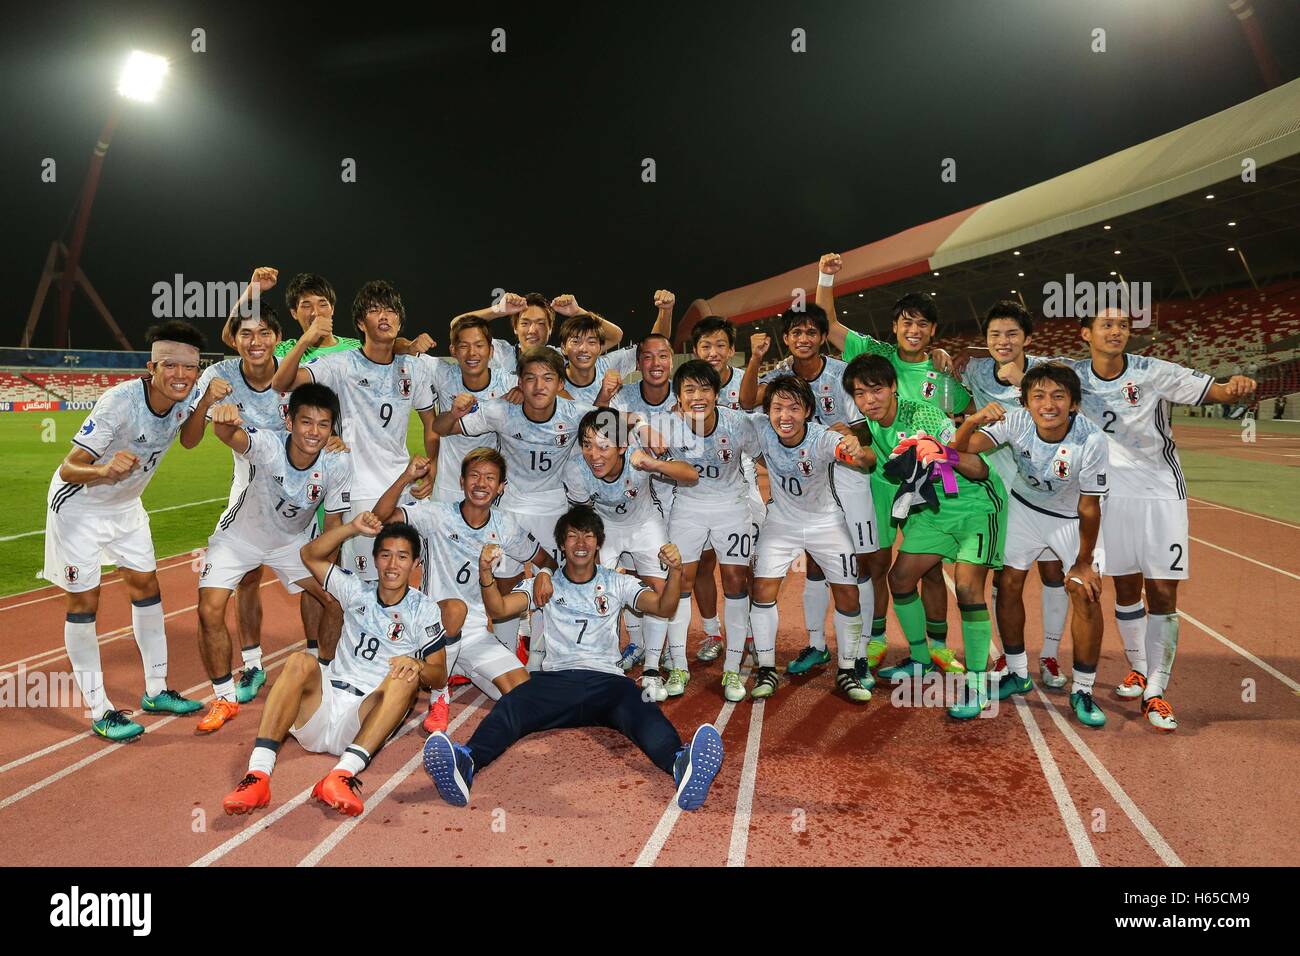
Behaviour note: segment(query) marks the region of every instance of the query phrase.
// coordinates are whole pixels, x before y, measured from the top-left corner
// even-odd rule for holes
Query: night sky
[[[139,346],[159,280],[246,280],[254,265],[323,272],[337,286],[344,321],[359,283],[387,277],[404,293],[410,330],[428,330],[442,343],[452,314],[488,303],[493,290],[568,292],[633,332],[649,330],[655,287],[676,291],[679,318],[690,302],[1013,191],[1255,96],[1267,88],[1227,0],[893,0],[851,3],[668,4],[534,5],[529,13],[468,3],[462,16],[369,4],[268,10],[227,4],[29,4],[25,13],[8,4],[0,54],[4,251],[0,258],[0,343],[17,344],[49,243],[65,230],[125,54],[134,46],[169,56],[173,68],[158,102],[127,109],[107,158],[82,265],[120,324]],[[1300,5],[1290,0],[1252,0],[1285,80],[1300,76]],[[73,346],[111,346],[111,339],[82,299],[73,312]],[[50,302],[35,345],[52,345],[54,305]],[[940,183],[940,161],[957,158],[957,183]],[[1107,53],[1090,52],[1092,28],[1107,29]],[[492,28],[505,28],[507,53],[490,52]],[[58,161],[56,184],[39,181],[45,157]],[[207,53],[190,52],[193,28],[206,29]],[[357,183],[340,182],[341,161],[357,161]],[[790,51],[794,28],[806,30],[808,53]],[[657,182],[641,182],[645,157],[655,159]],[[201,323],[213,342],[219,322]]]

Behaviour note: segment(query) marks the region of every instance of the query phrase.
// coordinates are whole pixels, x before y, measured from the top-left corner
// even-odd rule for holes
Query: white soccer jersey
[[[471,438],[494,433],[500,438],[500,449],[507,462],[507,484],[500,505],[508,510],[528,514],[544,514],[564,510],[565,496],[561,477],[565,465],[578,446],[578,425],[584,415],[593,410],[592,406],[557,397],[554,412],[545,422],[535,422],[527,417],[524,406],[497,399],[481,402],[477,410],[460,419],[463,433]]]
[[[601,389],[606,371],[613,370],[625,377],[637,370],[637,346],[629,346],[605,353],[597,357],[594,369],[594,377],[590,385],[580,386],[572,382],[567,373],[561,387],[567,391],[574,401],[594,404]]]
[[[331,565],[323,586],[343,606],[344,624],[335,655],[325,675],[327,679],[341,681],[366,694],[373,692],[387,678],[391,660],[399,656],[408,656],[421,661],[445,647],[446,634],[437,602],[414,588],[408,588],[402,599],[389,607],[379,601],[376,582],[365,582],[346,568]]]
[[[140,458],[137,467],[124,479],[115,483],[88,486],[62,481],[56,468],[48,488],[47,503],[53,512],[64,514],[96,511],[105,513],[123,511],[138,501],[187,417],[187,402],[176,403],[163,415],[156,414],[147,403],[148,378],[138,378],[120,383],[110,388],[100,396],[72,442],[92,454],[96,464],[111,458],[118,450],[130,451]]]
[[[566,464],[562,477],[568,500],[571,504],[590,504],[606,525],[634,527],[653,521],[663,521],[663,514],[652,484],[652,474],[632,468],[630,457],[633,451],[643,450],[634,444],[625,452],[622,470],[617,477],[608,480],[596,477],[579,451],[572,455]]]
[[[489,381],[482,389],[474,390],[467,387],[457,363],[435,360],[433,384],[440,411],[448,410],[455,396],[463,393],[472,394],[478,402],[501,398],[518,383],[515,375],[489,363]],[[455,503],[463,497],[460,481],[461,466],[466,454],[476,447],[498,448],[498,439],[494,433],[473,437],[458,435],[443,436],[439,444],[436,485],[438,499]]]
[[[501,339],[492,339],[493,349],[490,364],[508,374],[516,376],[520,348],[517,343]],[[548,343],[545,346],[563,357],[562,351],[555,346]]]
[[[1042,439],[1028,410],[1017,408],[1000,421],[982,427],[980,431],[998,444],[1008,446],[1017,468],[1010,492],[1019,502],[1039,511],[1065,518],[1076,518],[1079,495],[1105,495],[1107,491],[1108,452],[1106,439],[1098,427],[1080,415],[1072,415],[1071,427],[1061,442],[1047,442]]]
[[[764,414],[754,416],[763,459],[768,471],[771,496],[768,513],[798,525],[811,515],[842,515],[842,509],[831,484],[830,473],[835,450],[843,436],[816,422],[807,422],[804,439],[792,448],[783,444]]]
[[[252,426],[263,431],[277,431],[282,433],[287,430],[285,420],[288,413],[289,393],[275,391],[268,386],[261,390],[254,389],[243,375],[242,359],[236,357],[212,364],[203,371],[188,401],[187,416],[195,411],[213,378],[222,378],[231,385],[231,393],[217,404],[235,404],[240,411],[245,426]],[[211,420],[211,407],[206,418]]]
[[[962,384],[971,394],[977,410],[992,402],[997,402],[1009,411],[1021,408],[1020,387],[1003,382],[996,377],[998,363],[990,357],[973,358],[967,365],[962,375]],[[1016,481],[1018,463],[1008,447],[1002,447],[984,455],[988,464],[996,470],[1008,489]],[[1038,356],[1025,355],[1025,371],[1050,359]]]
[[[718,406],[715,426],[708,435],[694,433],[683,417],[674,416],[674,428],[665,432],[674,439],[668,450],[673,459],[687,463],[696,469],[700,479],[696,485],[679,487],[676,493],[677,499],[692,504],[719,504],[743,501],[750,492],[742,466],[742,460],[751,460],[763,453],[755,425],[762,425],[750,414]]]
[[[727,366],[728,374],[727,379],[723,380],[716,397],[716,403],[720,406],[735,410],[741,410],[740,395],[740,386],[743,379],[742,371],[732,366]]]
[[[621,574],[606,567],[597,566],[592,580],[582,584],[571,581],[563,569],[552,573],[553,596],[544,609],[544,630],[545,650],[541,666],[542,671],[582,669],[620,675],[624,673],[620,666],[619,623],[623,607],[635,609],[638,595],[651,589],[634,576]],[[533,586],[535,577],[520,582],[513,590],[526,594],[534,611]]]
[[[321,451],[307,468],[297,469],[289,458],[290,435],[248,427],[249,449],[237,457],[245,471],[242,491],[220,516],[213,537],[228,536],[261,550],[269,551],[286,546],[297,540],[308,541],[314,532],[317,507],[323,503],[326,514],[342,514],[349,510],[352,481],[352,453]]]
[[[367,501],[378,499],[405,469],[410,459],[406,443],[408,422],[412,410],[423,411],[432,409],[437,398],[432,385],[432,360],[425,356],[395,355],[390,363],[382,365],[369,360],[361,349],[322,355],[304,367],[315,381],[331,388],[338,395],[341,411],[342,437],[352,453],[354,474],[352,493],[354,500]]]
[[[644,381],[623,386],[611,401],[611,407],[627,412],[635,412],[648,419],[654,416],[669,413],[676,404],[676,398],[670,386],[662,401],[655,403],[647,400],[644,391]]]
[[[848,363],[833,357],[823,356],[822,369],[814,379],[807,380],[814,396],[814,420],[823,425],[843,424],[854,425],[862,422],[864,418],[849,392],[843,387],[843,375]],[[868,477],[842,463],[836,462],[834,476],[836,482],[855,493],[859,493]],[[788,358],[760,378],[760,384],[765,384],[782,375],[794,375],[793,360]]]
[[[1171,429],[1172,404],[1200,404],[1215,381],[1208,374],[1148,356],[1126,354],[1122,372],[1111,380],[1102,379],[1093,372],[1090,358],[1068,362],[1079,376],[1083,390],[1081,410],[1109,438],[1109,479],[1111,495],[1123,498],[1186,499],[1187,491]]]

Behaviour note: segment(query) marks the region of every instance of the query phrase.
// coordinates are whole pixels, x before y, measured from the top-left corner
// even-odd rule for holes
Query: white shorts
[[[629,555],[638,577],[667,578],[667,568],[660,562],[659,551],[668,540],[666,528],[662,519],[655,514],[636,526],[621,526],[605,523],[605,542],[600,549],[601,565],[614,569],[619,566],[619,558],[624,554]]]
[[[1080,541],[1080,522],[1078,518],[1067,518],[1046,513],[1012,497],[1009,502],[1010,513],[1003,553],[1004,565],[1027,572],[1038,560],[1060,560],[1067,570],[1073,566],[1078,556]],[[1101,553],[1101,534],[1093,558]]]
[[[361,721],[359,711],[367,695],[357,695],[356,690],[338,687],[331,679],[329,669],[323,669],[321,699],[320,705],[303,726],[290,728],[290,732],[307,751],[341,756],[352,743],[360,729]]]
[[[101,514],[90,511],[65,511],[58,513],[48,510],[45,537],[45,559],[41,577],[69,592],[82,592],[96,589],[100,584],[102,564],[111,564],[137,571],[155,571],[157,566],[148,515],[138,499],[132,507],[117,512]]]
[[[462,632],[458,655],[455,660],[454,671],[469,678],[475,676],[490,682],[513,670],[525,668],[517,656],[497,639],[493,631],[486,628],[481,622],[472,627],[467,623]]]
[[[212,588],[234,590],[247,572],[263,566],[270,567],[290,594],[300,593],[303,589],[295,582],[312,577],[299,555],[301,547],[312,539],[310,534],[305,534],[293,544],[270,550],[261,550],[228,534],[219,534],[210,537],[203,567],[199,575],[199,589]],[[314,532],[317,528],[313,522],[309,530]]]
[[[538,546],[550,553],[557,564],[562,563],[559,558],[554,535],[555,526],[558,520],[567,510],[567,507],[554,512],[542,514],[528,514],[501,509],[527,531],[532,534]],[[496,577],[509,578],[523,573],[524,566],[504,553],[495,573]]]
[[[678,497],[669,522],[669,539],[678,546],[684,564],[698,561],[702,552],[710,548],[714,549],[719,563],[748,566],[754,553],[755,541],[755,528],[750,516],[750,502],[748,498],[730,502],[711,503]]]
[[[1118,498],[1109,494],[1102,502],[1101,537],[1105,544],[1104,549],[1098,549],[1098,563],[1104,575],[1117,576],[1140,572],[1149,580],[1186,580],[1189,575],[1188,524],[1187,504],[1185,500]]]
[[[754,571],[754,578],[783,578],[801,552],[806,551],[821,568],[827,581],[833,584],[857,584],[854,544],[850,541],[841,511],[834,514],[809,516],[803,525],[795,525],[775,515],[768,515],[758,542]]]
[[[876,518],[869,475],[836,464],[832,469],[833,486],[844,513],[850,541],[858,554],[868,554],[879,550],[875,524]]]
[[[373,562],[373,552],[374,538],[362,535],[356,535],[343,543],[340,549],[340,565],[352,571],[362,580],[369,582],[378,581],[378,575]],[[353,499],[346,514],[343,518],[344,523],[350,522],[358,515],[366,511],[372,511],[378,499],[359,500]]]

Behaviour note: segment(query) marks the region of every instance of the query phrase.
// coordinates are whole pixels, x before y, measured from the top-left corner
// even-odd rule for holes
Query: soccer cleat
[[[695,655],[697,660],[703,662],[711,662],[717,659],[725,647],[723,640],[717,636],[707,636]]]
[[[887,650],[887,642],[883,639],[872,638],[868,642],[866,659],[868,663],[868,667],[873,670],[878,668]]]
[[[266,681],[266,672],[260,667],[243,669],[236,687],[236,702],[241,704],[251,702],[257,695],[259,691]]]
[[[92,721],[92,730],[97,735],[116,742],[126,741],[138,737],[144,733],[144,726],[128,719],[130,711],[120,710],[109,710],[98,720]]]
[[[796,658],[787,664],[787,674],[797,675],[804,673],[816,666],[820,666],[830,662],[831,656],[826,648],[818,649],[808,645],[800,652]]]
[[[640,680],[640,685],[643,689],[643,698],[649,702],[661,702],[667,699],[668,693],[662,678],[657,670],[644,671]]]
[[[1063,688],[1067,682],[1067,678],[1061,674],[1057,660],[1052,657],[1040,658],[1040,678],[1045,686],[1055,689]]]
[[[202,702],[184,698],[174,690],[166,689],[152,697],[146,695],[141,698],[141,708],[148,713],[169,713],[181,715],[192,713],[201,710]]]
[[[758,668],[758,659],[752,635],[749,635],[746,639],[742,653],[742,664],[747,655],[754,667]]]
[[[1104,714],[1094,701],[1091,692],[1076,691],[1070,694],[1070,703],[1078,720],[1085,725],[1091,727],[1099,727],[1104,726],[1106,719]]]
[[[876,685],[876,678],[871,672],[869,658],[864,657],[862,658],[856,658],[854,664],[854,674],[861,686],[871,691]]]
[[[1141,696],[1147,685],[1147,680],[1143,674],[1131,669],[1122,683],[1115,688],[1115,695],[1125,699],[1134,699]]]
[[[724,755],[722,738],[714,726],[706,723],[697,729],[688,748],[683,748],[674,763],[674,777],[677,784],[677,803],[680,809],[690,811],[697,810],[705,801],[709,788],[723,761]]]
[[[724,697],[727,701],[738,702],[746,696],[744,682],[737,671],[725,671],[721,681]]]
[[[1030,678],[1017,675],[1010,672],[1000,678],[997,691],[998,700],[1006,700],[1014,694],[1027,694],[1035,686]]]
[[[422,722],[422,726],[426,733],[433,733],[444,732],[448,729],[449,717],[449,704],[447,698],[435,694],[431,699],[428,710]]]
[[[690,672],[684,669],[670,669],[668,680],[664,686],[665,694],[668,697],[682,696],[690,680]]]
[[[234,701],[217,698],[212,703],[208,712],[199,722],[196,729],[200,733],[212,733],[221,728],[224,724],[238,715],[239,711],[239,704]]]
[[[227,815],[248,813],[255,809],[266,806],[270,800],[269,775],[260,771],[250,771],[241,781],[234,790],[223,799],[223,807]]]
[[[1170,732],[1176,730],[1178,725],[1171,707],[1162,696],[1157,695],[1143,700],[1142,708],[1150,723],[1159,730]]]
[[[453,674],[448,679],[447,684],[448,688],[469,685],[471,682],[468,677],[458,674]]]
[[[987,686],[987,680],[984,675],[968,672],[968,677],[963,686],[961,699],[948,709],[948,714],[955,719],[964,720],[976,718],[992,704]]]
[[[932,660],[923,663],[915,661],[908,657],[892,667],[884,668],[877,671],[877,677],[881,680],[896,682],[906,679],[917,679],[937,670],[936,666]]]
[[[991,662],[988,667],[988,673],[998,677],[1004,676],[1008,673],[1010,673],[1005,654],[997,656],[997,659]]]
[[[855,674],[854,669],[838,669],[836,679],[836,687],[852,701],[859,703],[864,703],[870,701],[872,696],[870,689],[862,686]]]
[[[629,671],[635,666],[643,662],[645,657],[645,648],[634,642],[630,642],[623,651],[618,663],[621,669],[625,672]]]
[[[528,638],[524,633],[520,632],[517,636],[517,642],[515,655],[522,664],[526,665],[528,662],[529,653]]]
[[[942,645],[931,646],[929,652],[932,663],[945,673],[964,673],[966,669],[962,663],[956,659],[954,650]]]
[[[357,793],[361,788],[362,784],[360,780],[348,771],[335,769],[317,783],[313,789],[312,796],[347,816],[358,816],[364,811],[364,805]]]
[[[468,804],[474,769],[472,757],[467,747],[453,743],[445,733],[436,733],[428,736],[423,749],[422,763],[425,770],[432,780],[440,796],[449,804],[462,807]]]
[[[779,680],[775,667],[759,667],[753,687],[750,693],[751,698],[758,699],[764,699],[770,697],[776,690]]]

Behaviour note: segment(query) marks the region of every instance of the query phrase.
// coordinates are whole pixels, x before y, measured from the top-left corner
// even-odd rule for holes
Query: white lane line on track
[[[339,825],[306,856],[296,865],[302,867],[314,867],[374,810],[384,799],[413,773],[421,764],[423,752],[421,748],[366,801],[364,809],[360,815],[348,819]],[[455,731],[489,698],[481,692],[478,697],[469,703],[449,724],[447,732],[449,736]]]
[[[1014,699],[1017,713],[1023,723],[1041,767],[1080,865],[1087,867],[1097,867],[1101,865],[1084,824],[1042,733],[1021,695],[1015,695]]]
[[[1229,507],[1203,499],[1195,498],[1187,499],[1216,509],[1222,510],[1268,522],[1297,530],[1300,530],[1300,525]]]
[[[1300,581],[1300,575],[1288,571],[1220,546],[1195,536],[1189,535],[1190,540],[1195,541],[1201,544],[1264,568],[1286,576],[1294,580]]]
[[[726,865],[730,867],[743,867],[745,863],[760,752],[765,705],[759,703],[751,707],[750,718],[745,751]]]
[[[52,593],[44,596],[20,603],[0,606],[0,612],[6,611],[64,597],[67,593],[60,588]],[[162,559],[168,561],[172,557],[177,557],[181,559],[169,565],[160,565],[155,569],[159,572],[182,566],[194,560],[191,555],[177,555]],[[52,584],[47,586],[6,596],[6,598],[21,597],[27,594],[32,594],[50,587],[58,587]],[[106,587],[119,583],[123,580],[120,576],[101,583],[101,588]]]
[[[1233,642],[1205,624],[1180,609],[1177,614],[1195,626],[1288,686],[1295,692],[1300,694],[1300,684],[1248,651]]]
[[[146,513],[151,515],[175,510],[179,510],[210,503],[230,500],[226,497],[206,499],[151,510]],[[46,534],[46,528],[35,530],[7,536],[0,536],[0,543],[38,535]]]
[[[259,817],[209,852],[191,863],[190,867],[206,867],[217,861],[264,831],[310,798],[314,784],[279,806],[267,815]],[[420,716],[411,719],[400,729],[394,740],[400,738],[420,724],[424,717]],[[450,696],[454,701],[466,688],[462,688]]]
[[[122,748],[144,742],[138,736],[133,742],[107,744],[101,749],[67,767],[38,781],[0,801],[0,811],[37,792],[67,777],[86,766],[111,754]],[[93,735],[89,733],[71,738],[6,766],[7,769],[68,744]],[[192,718],[194,714],[182,715],[171,715],[144,726],[145,733],[151,732],[184,716]],[[264,660],[269,662],[271,657],[287,654],[298,648],[296,644],[271,654]],[[182,694],[193,693],[205,686],[210,686],[209,681],[189,689]],[[281,664],[281,660],[264,668],[269,673]],[[205,704],[211,701],[215,695],[210,694],[201,699]]]

